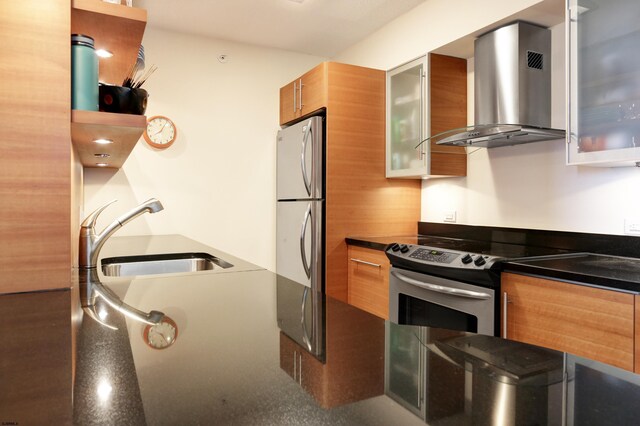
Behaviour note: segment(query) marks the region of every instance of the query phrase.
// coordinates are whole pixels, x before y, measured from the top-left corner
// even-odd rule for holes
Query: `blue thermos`
[[[72,34],[71,38],[72,46],[71,59],[72,57],[71,72],[72,77],[71,86],[71,105],[72,109],[87,110],[98,111],[99,100],[98,69],[98,58],[95,52],[94,43],[94,39],[88,36],[79,34]]]

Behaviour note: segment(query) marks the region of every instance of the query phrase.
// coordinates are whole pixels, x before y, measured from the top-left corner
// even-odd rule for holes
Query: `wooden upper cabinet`
[[[386,141],[387,147],[386,176],[390,178],[410,178],[458,176],[466,176],[467,159],[465,147],[442,147],[433,142],[421,142],[430,136],[467,125],[467,63],[465,59],[431,53],[387,72],[387,128]]]
[[[502,335],[506,338],[566,352],[616,366],[630,371],[634,371],[634,296],[630,294],[509,273],[504,273],[501,280],[502,292]],[[506,331],[504,326],[506,312]]]
[[[304,116],[326,106],[327,102],[327,63],[322,63],[295,80],[280,89],[280,124],[284,125],[294,120]]]

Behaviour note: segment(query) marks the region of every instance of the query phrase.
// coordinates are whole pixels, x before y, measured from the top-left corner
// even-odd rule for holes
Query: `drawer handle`
[[[354,262],[363,264],[379,268],[381,268],[382,265],[375,263],[370,262],[354,258],[349,259]]]

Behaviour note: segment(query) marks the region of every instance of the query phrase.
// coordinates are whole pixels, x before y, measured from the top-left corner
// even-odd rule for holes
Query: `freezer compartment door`
[[[322,251],[322,242],[323,205],[324,201],[320,200],[312,201],[293,201],[277,203],[277,215],[276,272],[280,275],[311,288],[315,291],[322,291],[322,274],[323,270]]]
[[[277,200],[324,199],[323,190],[323,117],[315,116],[279,131],[277,142]]]

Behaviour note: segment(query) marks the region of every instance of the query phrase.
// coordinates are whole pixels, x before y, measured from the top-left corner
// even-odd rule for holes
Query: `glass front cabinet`
[[[425,147],[416,148],[428,133],[428,123],[425,117],[425,112],[427,96],[427,86],[425,82],[428,64],[427,57],[423,56],[387,72],[387,110],[386,177],[417,177],[429,174]]]
[[[611,166],[640,166],[640,0],[569,0],[567,16],[569,105],[568,110],[567,162],[572,165]]]

